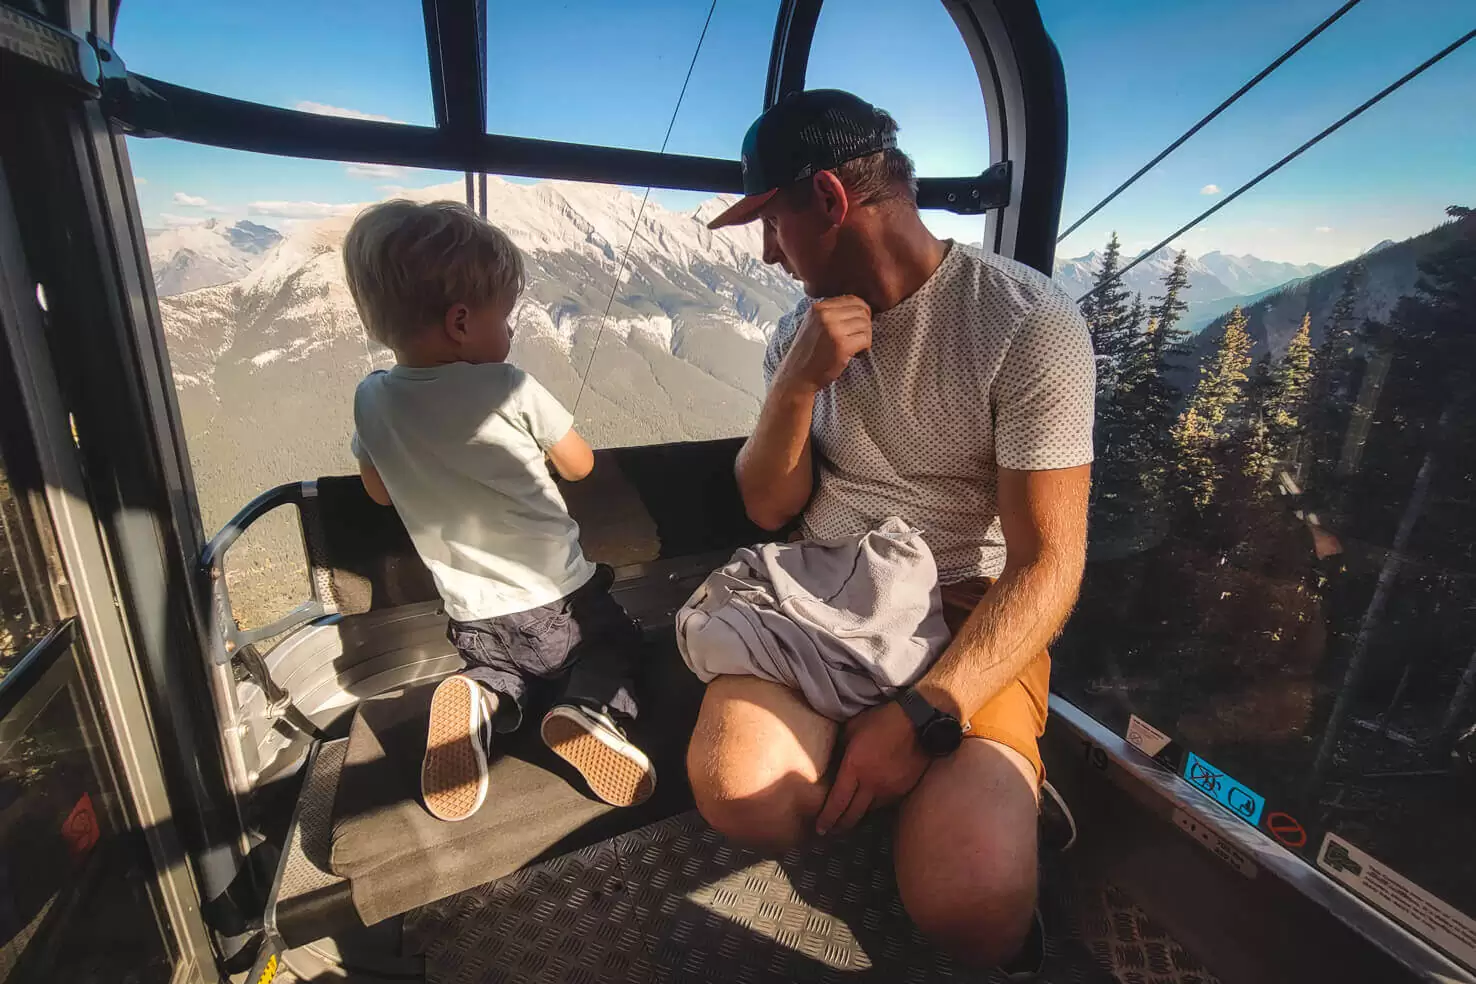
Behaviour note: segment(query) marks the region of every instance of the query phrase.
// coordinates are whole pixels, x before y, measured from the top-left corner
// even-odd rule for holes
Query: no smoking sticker
[[[1126,740],[1140,751],[1152,758],[1157,755],[1171,743],[1171,737],[1134,714],[1130,718],[1126,736]]]
[[[1267,814],[1266,825],[1268,830],[1274,838],[1284,846],[1293,849],[1301,849],[1307,842],[1307,833],[1300,823],[1288,813],[1278,811]]]

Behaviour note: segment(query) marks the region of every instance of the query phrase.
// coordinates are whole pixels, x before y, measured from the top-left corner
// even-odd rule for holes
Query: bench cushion
[[[554,695],[548,687],[536,692],[524,725],[516,735],[502,737],[491,767],[487,800],[474,817],[453,824],[437,820],[426,811],[419,799],[419,768],[425,745],[426,722],[433,684],[398,690],[362,702],[354,720],[334,809],[331,857],[333,872],[350,879],[353,902],[363,922],[370,924],[516,871],[531,862],[561,854],[691,808],[692,801],[684,766],[685,749],[700,705],[702,686],[682,663],[669,630],[646,643],[640,692],[642,716],[631,729],[631,738],[650,756],[657,771],[657,793],[642,806],[618,810],[592,797],[576,772],[542,745],[536,725]]]

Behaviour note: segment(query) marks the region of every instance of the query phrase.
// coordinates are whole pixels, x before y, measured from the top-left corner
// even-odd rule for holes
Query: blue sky
[[[1248,0],[1232,5],[1204,0],[1040,0],[1043,17],[1062,54],[1068,78],[1072,136],[1063,222],[1070,221],[1329,12],[1335,0]],[[1339,262],[1385,238],[1403,238],[1436,224],[1446,204],[1476,202],[1476,46],[1470,44],[1190,234],[1180,244],[1195,254],[1214,249],[1291,261]],[[420,4],[407,0],[254,0],[249,4],[204,4],[188,0],[123,0],[115,46],[133,71],[241,98],[318,111],[344,111],[427,125],[432,120]],[[1476,24],[1470,0],[1364,0],[1356,9],[1061,246],[1061,255],[1076,256],[1100,245],[1115,228],[1128,248],[1148,246],[1343,113]],[[708,7],[707,0],[590,0],[536,3],[490,0],[489,127],[498,132],[651,149],[658,149]],[[808,84],[846,87],[893,111],[923,174],[975,173],[989,162],[983,103],[967,52],[942,5],[920,0],[826,0],[812,55]],[[454,181],[455,175],[281,159],[161,141],[131,140],[130,147],[146,222],[152,225],[244,216],[278,226],[384,196],[388,188]],[[760,103],[777,0],[720,0],[670,141],[672,152],[731,157]],[[931,216],[940,233],[978,240],[983,219]],[[656,195],[668,207],[688,207],[703,196],[671,192]],[[221,57],[223,37],[236,57]]]

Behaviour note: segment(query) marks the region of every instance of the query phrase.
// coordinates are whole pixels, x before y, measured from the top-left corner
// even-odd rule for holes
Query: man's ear
[[[455,344],[459,344],[465,341],[467,333],[467,322],[470,312],[469,307],[463,303],[456,303],[448,308],[443,321],[443,329],[448,340]]]
[[[844,222],[850,208],[849,198],[846,189],[837,175],[831,171],[820,171],[813,176],[813,188],[815,199],[832,225],[839,226]]]

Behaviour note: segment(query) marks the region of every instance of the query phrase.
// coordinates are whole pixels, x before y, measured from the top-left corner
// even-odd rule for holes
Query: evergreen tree
[[[1298,330],[1289,342],[1286,353],[1270,372],[1270,385],[1264,405],[1269,426],[1274,439],[1280,444],[1283,454],[1290,450],[1290,443],[1303,424],[1303,410],[1311,379],[1313,354],[1310,339],[1310,313],[1306,313]]]
[[[1116,365],[1128,346],[1129,291],[1120,278],[1121,255],[1119,239],[1114,231],[1103,255],[1100,268],[1096,272],[1091,290],[1081,306],[1082,313],[1090,329],[1094,350],[1099,358],[1106,358]]]
[[[1168,353],[1187,336],[1187,332],[1177,326],[1189,304],[1181,296],[1188,288],[1187,257],[1182,249],[1175,257],[1174,265],[1164,279],[1164,293],[1149,299],[1156,302],[1149,310],[1150,323],[1153,327],[1150,333],[1154,354],[1162,369]]]
[[[1223,462],[1225,447],[1234,433],[1234,410],[1242,400],[1248,380],[1247,371],[1251,365],[1251,340],[1247,331],[1247,318],[1237,305],[1228,318],[1217,351],[1201,368],[1197,386],[1185,409],[1174,426],[1172,436],[1177,452],[1176,464],[1180,486],[1197,509],[1203,510],[1212,503],[1224,471]]]

